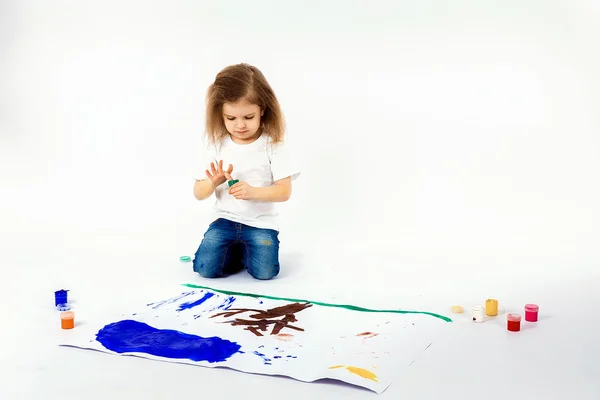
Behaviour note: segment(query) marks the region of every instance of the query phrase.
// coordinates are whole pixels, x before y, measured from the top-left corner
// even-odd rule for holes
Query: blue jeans
[[[205,278],[219,278],[237,272],[245,268],[255,279],[267,280],[277,276],[280,270],[279,259],[279,245],[278,232],[270,229],[261,229],[220,218],[211,223],[195,255],[193,263],[193,270]]]

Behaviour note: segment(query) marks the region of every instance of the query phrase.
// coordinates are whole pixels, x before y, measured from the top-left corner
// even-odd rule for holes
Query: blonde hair
[[[272,143],[276,143],[283,140],[285,129],[284,117],[279,103],[270,85],[260,70],[252,65],[242,63],[229,66],[220,71],[217,75],[214,82],[208,87],[206,98],[206,134],[212,144],[219,142],[229,134],[225,126],[222,113],[223,104],[227,102],[235,102],[242,99],[251,104],[258,105],[264,112],[261,121],[262,132],[270,136]]]

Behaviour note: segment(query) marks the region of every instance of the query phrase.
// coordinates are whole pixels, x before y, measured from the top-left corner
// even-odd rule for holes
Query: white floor
[[[0,322],[0,400],[189,399],[211,395],[220,399],[264,399],[273,396],[289,399],[376,398],[372,392],[332,382],[302,383],[289,379],[244,374],[224,369],[201,368],[57,347],[59,339],[74,332],[61,331],[53,297],[55,289],[69,288],[79,326],[144,301],[181,283],[196,282],[233,290],[369,306],[423,309],[449,314],[452,304],[470,308],[492,296],[510,312],[522,312],[524,303],[540,304],[540,321],[515,334],[506,330],[504,317],[476,325],[468,314],[457,316],[448,334],[441,337],[409,367],[397,370],[397,379],[381,397],[387,399],[579,399],[600,400],[600,178],[600,91],[598,46],[600,9],[593,1],[472,2],[340,1],[285,2],[268,0],[212,2],[119,0],[79,1],[12,0],[0,2],[0,290],[5,307]],[[204,282],[178,257],[193,254],[208,223],[210,204],[194,201],[191,188],[195,157],[203,128],[204,92],[216,73],[226,65],[245,61],[261,68],[277,92],[287,119],[290,142],[304,163],[290,203],[281,208],[282,273],[275,281],[259,282],[244,274],[225,280]]]
[[[6,304],[0,338],[3,370],[0,399],[150,398],[155,399],[211,395],[226,399],[245,398],[260,399],[267,393],[282,394],[291,399],[309,398],[322,399],[336,398],[367,399],[378,395],[366,390],[334,382],[304,383],[286,378],[244,374],[230,370],[195,367],[58,347],[56,342],[75,331],[62,331],[53,304],[53,291],[62,288],[70,289],[79,327],[90,320],[145,301],[172,285],[187,282],[203,283],[226,289],[292,296],[378,307],[419,308],[443,313],[456,318],[449,333],[441,337],[410,366],[398,370],[396,380],[382,396],[391,399],[402,398],[421,399],[444,398],[478,399],[531,398],[556,399],[597,399],[600,394],[600,347],[597,343],[600,327],[596,312],[600,299],[598,274],[555,280],[519,275],[494,278],[485,265],[481,265],[482,275],[466,276],[464,268],[449,268],[449,273],[432,276],[425,265],[410,262],[399,252],[373,254],[369,265],[365,254],[342,245],[339,254],[330,253],[333,249],[306,248],[301,257],[289,249],[282,254],[284,268],[280,277],[272,282],[256,282],[244,273],[225,280],[204,282],[190,271],[190,264],[179,263],[178,256],[188,253],[174,242],[146,235],[129,242],[99,238],[93,243],[75,240],[59,245],[60,239],[48,237],[46,243],[39,242],[34,251],[16,250],[1,265],[11,267],[12,279],[1,281]],[[473,323],[468,314],[454,315],[448,310],[452,304],[461,304],[467,308],[483,302],[488,295],[497,297],[508,312],[519,312],[527,301],[540,304],[540,320],[534,324],[524,324],[520,333],[507,332],[504,317],[478,324]]]

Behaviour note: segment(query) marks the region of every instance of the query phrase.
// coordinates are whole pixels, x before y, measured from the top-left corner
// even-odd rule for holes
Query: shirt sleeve
[[[298,178],[300,174],[300,169],[298,165],[298,159],[294,157],[288,145],[282,142],[271,145],[271,169],[274,182],[284,178],[291,177],[293,181]]]
[[[210,163],[214,162],[217,167],[217,160],[215,147],[211,144],[206,141],[203,144],[203,145],[197,155],[196,159],[194,163],[194,168],[192,174],[193,178],[197,180],[202,180],[207,179],[206,170],[210,170]]]

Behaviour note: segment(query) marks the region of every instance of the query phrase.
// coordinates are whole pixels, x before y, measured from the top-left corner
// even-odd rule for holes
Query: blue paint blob
[[[176,302],[181,299],[194,294],[196,293],[195,291],[191,291],[189,292],[185,292],[181,293],[181,295],[165,300],[158,302],[145,304],[148,306],[153,306],[152,309],[157,309],[166,304],[171,304]]]
[[[207,300],[214,296],[214,293],[206,292],[203,297],[196,301],[190,302],[185,303],[181,304],[177,311],[181,311],[195,307],[203,303]]]
[[[263,359],[265,365],[272,365],[271,363],[271,359],[266,356],[266,355],[261,353],[257,351],[254,351],[253,354],[257,355]]]
[[[95,339],[107,349],[120,354],[127,353],[143,353],[159,357],[174,359],[188,359],[194,361],[206,361],[212,363],[225,361],[240,350],[241,346],[236,343],[217,337],[211,337],[207,338],[189,334],[174,330],[157,329],[141,322],[130,320],[123,320],[105,326],[97,334]]]
[[[287,358],[297,358],[297,356],[288,355]]]
[[[218,307],[218,309],[226,310],[230,308],[232,305],[232,303],[237,299],[233,296],[229,296],[223,303],[223,304]]]
[[[283,357],[281,356],[274,356],[275,359],[279,359]]]

